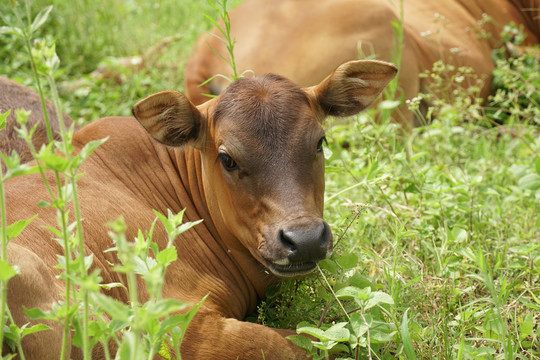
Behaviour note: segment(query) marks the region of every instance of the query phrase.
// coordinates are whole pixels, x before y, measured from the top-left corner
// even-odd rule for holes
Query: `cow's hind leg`
[[[14,243],[9,243],[7,253],[9,262],[20,267],[20,273],[8,282],[8,305],[15,322],[20,327],[29,322],[30,326],[40,322],[44,323],[52,329],[29,335],[23,338],[23,348],[26,359],[33,360],[59,359],[62,341],[62,326],[56,322],[48,321],[30,321],[23,310],[23,306],[29,309],[38,308],[49,311],[52,303],[60,300],[58,281],[52,273],[53,269],[45,264],[42,259],[33,252]],[[71,346],[68,346],[67,355],[69,356]]]

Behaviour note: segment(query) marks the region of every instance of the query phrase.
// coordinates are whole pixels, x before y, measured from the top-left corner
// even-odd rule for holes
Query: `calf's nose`
[[[321,260],[325,258],[329,249],[330,242],[332,241],[332,234],[328,224],[324,220],[308,228],[303,227],[299,229],[282,229],[279,233],[279,239],[280,243],[286,250],[288,254],[288,259],[292,262],[309,262]]]

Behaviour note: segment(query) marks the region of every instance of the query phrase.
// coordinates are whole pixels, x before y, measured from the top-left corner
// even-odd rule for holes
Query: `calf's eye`
[[[319,141],[317,145],[316,153],[321,153],[323,150],[323,144],[327,144],[327,140],[325,136],[323,136]]]
[[[221,161],[222,165],[225,169],[226,170],[230,172],[238,169],[238,165],[236,163],[228,154],[224,153],[220,153],[218,156],[219,160]]]

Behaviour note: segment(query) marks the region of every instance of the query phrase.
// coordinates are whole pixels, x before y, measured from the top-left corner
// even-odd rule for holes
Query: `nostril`
[[[294,229],[284,229],[280,230],[278,235],[280,244],[287,254],[288,259],[295,262],[302,262],[317,261],[325,258],[331,241],[331,231],[326,223],[324,221],[308,226],[304,225],[299,228]]]
[[[294,234],[294,232],[286,230],[280,230],[279,235],[279,240],[281,244],[289,253],[291,255],[297,252],[297,245],[295,245]]]

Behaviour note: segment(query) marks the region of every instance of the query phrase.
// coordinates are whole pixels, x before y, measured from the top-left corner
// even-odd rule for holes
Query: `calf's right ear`
[[[396,76],[397,69],[393,64],[381,61],[369,60],[359,60],[347,62],[341,65],[318,85],[312,87],[306,90],[320,107],[325,115],[340,116],[351,116],[361,111],[371,104],[382,91],[387,84]]]
[[[178,147],[186,145],[196,145],[201,136],[202,115],[196,107],[182,94],[176,91],[164,91],[149,96],[144,99],[137,102],[133,107],[132,112],[134,116],[154,139],[161,143],[170,146]]]

